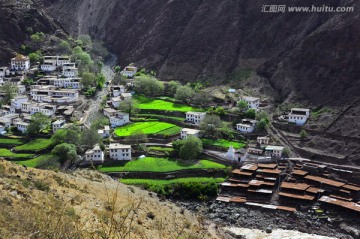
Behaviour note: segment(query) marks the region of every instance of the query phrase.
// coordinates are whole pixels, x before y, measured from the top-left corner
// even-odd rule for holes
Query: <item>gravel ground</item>
[[[326,220],[315,219],[310,213],[300,212],[293,213],[278,211],[264,210],[246,207],[238,204],[232,204],[214,201],[207,202],[209,203],[181,202],[177,202],[178,205],[188,210],[200,213],[206,218],[220,226],[227,227],[246,228],[264,230],[271,225],[275,229],[289,230],[293,231],[345,239],[360,238],[360,228],[359,219],[350,217],[342,218],[342,221],[337,223],[331,223]]]

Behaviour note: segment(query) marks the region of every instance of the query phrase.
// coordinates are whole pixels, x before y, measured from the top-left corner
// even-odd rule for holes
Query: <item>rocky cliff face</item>
[[[20,4],[12,3],[12,1],[0,1],[0,44],[1,48],[0,55],[0,63],[5,65],[9,63],[11,58],[24,42],[30,35],[29,30],[30,26],[33,32],[42,32],[51,34],[56,33],[57,29],[61,33],[63,32],[61,28],[60,24],[56,23],[52,18],[42,11],[27,4]]]
[[[46,11],[65,26],[68,31],[74,34],[81,33],[89,33],[104,39],[118,56],[120,66],[132,62],[157,70],[161,77],[189,80],[205,77],[221,80],[229,79],[239,71],[246,69],[255,70],[261,77],[265,77],[274,89],[278,91],[283,100],[290,96],[308,100],[316,104],[336,104],[340,97],[346,102],[351,97],[359,94],[359,57],[360,43],[356,40],[360,37],[359,2],[350,0],[320,0],[315,2],[309,0],[279,1],[275,3],[290,6],[355,6],[354,13],[261,13],[262,6],[270,3],[263,0],[226,0],[222,1],[210,0],[206,1],[164,0],[149,1],[81,0],[75,2],[68,0],[43,1]],[[68,12],[71,5],[71,14]]]

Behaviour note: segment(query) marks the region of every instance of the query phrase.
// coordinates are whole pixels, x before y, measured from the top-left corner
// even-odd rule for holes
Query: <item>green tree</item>
[[[121,67],[119,66],[115,66],[114,71],[116,72],[114,73],[119,73],[121,71]]]
[[[93,121],[91,125],[91,128],[100,129],[105,128],[103,127],[110,124],[108,123],[110,123],[108,118],[104,116],[99,116],[101,117],[98,117],[94,120]]]
[[[81,137],[81,144],[83,149],[85,150],[91,148],[93,148],[95,144],[99,143],[101,140],[101,139],[98,133],[97,134],[97,129],[92,127],[93,128],[87,129],[86,129],[82,132]]]
[[[58,47],[60,53],[65,54],[70,54],[71,52],[71,47],[70,43],[64,40],[61,40],[61,41]]]
[[[101,73],[100,73],[96,75],[96,80],[97,88],[102,89],[104,87],[106,80],[105,76]]]
[[[95,80],[96,80],[95,74],[94,74],[90,72],[84,72],[82,75],[82,77],[80,81],[84,88],[87,89],[94,85],[95,84]]]
[[[143,94],[146,96],[151,97],[163,95],[164,91],[164,84],[153,76],[138,76],[140,77],[136,77],[136,82],[135,91],[138,93]]]
[[[255,119],[256,117],[256,110],[251,108],[252,109],[248,109],[245,113],[245,117],[251,119]]]
[[[116,75],[112,81],[112,84],[115,85],[125,85],[130,82],[130,80],[123,76],[118,74],[119,75]]]
[[[45,34],[42,32],[38,32],[30,36],[31,41],[35,42],[33,43],[38,43],[43,42],[45,38]]]
[[[219,116],[217,115],[206,115],[204,119],[201,123],[200,126],[200,130],[201,130],[204,137],[213,138],[218,138],[220,135],[220,131],[223,126],[223,124]]]
[[[170,81],[168,84],[168,88],[167,92],[172,96],[174,96],[176,92],[176,91],[178,88],[178,87],[182,86],[180,85],[182,84],[177,81]]]
[[[104,59],[109,56],[109,52],[105,46],[104,48],[104,45],[102,41],[96,40],[91,44],[91,49],[90,51],[93,56],[102,57],[100,58]]]
[[[61,163],[66,163],[64,162],[68,161],[74,162],[75,161],[77,157],[76,146],[72,144],[64,143],[62,143],[58,145],[54,147],[54,148],[51,152],[51,153],[59,158]]]
[[[30,61],[32,64],[38,62],[42,59],[42,55],[41,57],[38,53],[34,52],[32,53],[30,53],[29,56]]]
[[[137,103],[136,103],[131,99],[127,100],[122,101],[118,108],[121,111],[127,113],[131,116],[139,112],[139,107]]]
[[[8,104],[10,104],[11,98],[12,100],[15,96],[18,89],[18,87],[9,82],[6,82],[0,87],[0,91],[3,92],[4,96],[3,99],[3,103]]]
[[[306,139],[308,136],[307,132],[303,129],[300,131],[299,137],[300,135],[300,140],[302,141]]]
[[[186,103],[189,103],[194,96],[195,94],[195,92],[191,87],[187,86],[181,86],[177,88],[175,95],[175,99],[182,101]]]
[[[24,86],[29,86],[33,84],[34,84],[34,83],[33,79],[27,78],[25,78],[22,82],[22,84],[26,85]]]
[[[87,47],[90,48],[92,44],[92,40],[90,36],[86,34],[81,34],[83,35],[79,35],[78,40],[80,40],[82,44],[83,47]]]
[[[202,152],[203,151],[202,142],[199,138],[192,136],[190,136],[186,138],[188,139],[183,140],[185,141],[183,145],[181,147],[179,153],[179,157],[184,160],[193,160],[198,158]]]
[[[195,94],[192,99],[192,103],[194,103],[196,105],[204,107],[209,105],[212,100],[211,96],[208,93],[204,92],[199,92],[195,93]]]
[[[47,116],[44,114],[40,112],[36,113],[31,116],[31,122],[30,122],[27,130],[27,134],[31,137],[35,136],[40,134],[42,130],[49,129],[51,126],[51,119]]]
[[[66,143],[77,145],[79,145],[80,141],[80,137],[81,133],[80,128],[75,125],[72,125],[67,128],[57,130],[51,137],[53,141],[57,144]]]
[[[263,119],[259,120],[256,124],[256,128],[258,131],[262,131],[266,130],[266,129],[268,126],[268,121],[267,123],[266,119]]]
[[[256,116],[256,119],[259,121],[263,119],[265,120],[268,125],[270,122],[270,118],[268,113],[264,111],[260,111]]]
[[[240,111],[244,111],[248,106],[248,103],[246,101],[242,100],[240,100],[239,102],[238,100],[237,107],[238,107]]]

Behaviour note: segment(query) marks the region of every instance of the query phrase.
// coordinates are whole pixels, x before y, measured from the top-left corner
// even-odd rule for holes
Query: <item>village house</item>
[[[1,124],[8,128],[9,127],[12,125],[13,125],[13,120],[18,118],[19,116],[19,114],[7,114],[5,115],[0,117],[0,124]]]
[[[18,131],[23,132],[21,133],[25,133],[27,131],[29,124],[29,123],[21,121],[19,121],[15,124],[14,124]]]
[[[99,129],[98,131],[98,135],[102,138],[106,138],[110,136],[110,128],[107,124],[105,127],[104,125],[104,129]]]
[[[67,67],[69,68],[64,68],[62,72],[62,76],[63,75],[66,77],[77,77],[78,75],[78,68],[74,67]]]
[[[266,145],[265,151],[265,155],[278,158],[281,158],[284,148],[283,146],[276,146],[268,145],[267,147]]]
[[[134,77],[134,75],[135,75],[137,71],[137,67],[131,66],[127,66],[127,68],[126,66],[122,72],[121,70],[121,74],[124,76],[129,77]]]
[[[310,111],[309,109],[297,108],[292,108],[290,113],[288,115],[288,122],[294,123],[298,125],[302,125],[306,123],[307,120],[310,115]]]
[[[27,102],[29,101],[28,96],[24,95],[19,95],[21,96],[16,96],[15,98],[11,99],[11,107],[17,110],[20,110],[22,108],[22,104]]]
[[[121,126],[126,124],[130,122],[129,115],[128,113],[118,112],[117,111],[114,115],[114,116],[109,117],[111,127],[113,128]]]
[[[57,66],[57,62],[58,56],[44,56],[43,58],[43,62],[49,64],[54,65],[55,67]]]
[[[200,124],[204,118],[205,118],[206,114],[205,112],[186,112],[186,122],[189,122],[196,125],[200,125]]]
[[[104,116],[108,117],[108,118],[115,115],[115,113],[119,112],[115,109],[107,107],[108,108],[104,108],[103,111]]]
[[[7,131],[5,131],[6,129],[5,125],[1,124],[0,125],[0,134],[2,134]]]
[[[117,108],[119,107],[122,100],[120,96],[116,96],[118,97],[112,97],[111,99],[111,103],[113,107]]]
[[[63,88],[80,89],[82,88],[82,86],[80,82],[80,78],[50,78],[48,84],[51,85],[58,86],[56,87]]]
[[[68,63],[66,63],[62,64],[62,68],[63,70],[66,69],[71,68],[75,68],[76,66],[76,64],[72,62]]]
[[[56,121],[52,123],[52,128],[54,134],[58,129],[59,129],[63,127],[66,123],[66,121],[64,120],[56,120]]]
[[[17,54],[16,57],[12,58],[11,61],[11,70],[18,71],[25,71],[29,70],[30,66],[30,61],[29,57],[19,54]]]
[[[260,146],[263,145],[268,145],[270,142],[270,138],[267,136],[260,136],[258,137],[257,138],[257,142]]]
[[[236,125],[236,129],[242,133],[251,133],[255,130],[255,126],[257,121],[256,120],[246,119],[242,119],[242,122],[237,124]]]
[[[109,146],[109,155],[111,159],[116,160],[131,160],[131,145],[125,145],[117,143],[111,143]]]
[[[239,99],[245,101],[247,104],[248,109],[257,109],[259,108],[260,100],[259,98],[247,96],[243,96]]]
[[[52,72],[56,70],[56,65],[55,65],[52,63],[48,62],[44,62],[40,67],[41,71],[48,72]]]
[[[200,131],[200,130],[188,128],[182,128],[181,133],[180,135],[181,139],[185,139],[189,136],[199,137]]]
[[[52,86],[40,86],[36,85],[38,86],[32,86],[32,90],[31,88],[30,93],[32,100],[40,102],[45,102],[52,103],[50,102],[59,103],[69,103],[77,101],[79,97],[79,93],[77,90],[73,89],[69,89],[65,90],[65,89],[56,90],[56,87]]]
[[[63,66],[65,64],[71,63],[71,61],[70,57],[66,56],[45,56],[43,57],[44,63],[49,63],[55,66]]]
[[[132,98],[132,94],[130,93],[121,93],[120,96],[122,100],[131,100]]]
[[[2,78],[10,75],[10,71],[8,67],[0,67],[0,78]]]
[[[111,86],[111,91],[112,97],[116,97],[122,95],[120,94],[125,93],[125,87],[122,85],[113,85],[115,86]]]
[[[100,163],[104,162],[104,153],[101,149],[99,145],[100,144],[96,144],[93,148],[94,149],[90,149],[85,152],[85,160],[87,161],[96,162],[100,162]]]

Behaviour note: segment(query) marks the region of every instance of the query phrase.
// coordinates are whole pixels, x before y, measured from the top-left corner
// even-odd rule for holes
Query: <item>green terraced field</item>
[[[223,139],[214,140],[212,139],[202,139],[203,144],[205,145],[209,145],[222,147],[227,149],[228,148],[232,145],[235,149],[239,149],[245,147],[245,143],[242,142],[230,141]]]
[[[189,106],[175,103],[159,99],[150,99],[143,96],[136,96],[132,98],[137,102],[140,109],[162,110],[171,111],[178,111],[182,112],[193,111],[205,111]]]
[[[15,163],[17,163],[21,165],[24,165],[28,167],[32,167],[35,168],[42,165],[51,160],[55,158],[56,158],[56,156],[49,154],[45,154],[47,155],[42,155],[38,157],[32,159],[20,161],[15,161]]]
[[[25,151],[32,151],[37,152],[48,148],[52,146],[53,145],[53,141],[50,139],[35,139],[23,145],[15,147],[14,150],[18,152]]]
[[[140,131],[145,134],[175,134],[180,132],[181,128],[173,124],[168,123],[164,122],[154,121],[150,121],[152,122],[138,122],[121,127],[115,129],[115,134],[118,136],[129,136],[134,133]]]
[[[1,148],[0,151],[0,157],[9,158],[14,158],[12,159],[19,158],[31,158],[35,156],[32,154],[20,154],[14,153],[7,149]]]
[[[225,181],[225,178],[221,178],[203,177],[190,177],[188,178],[179,178],[167,180],[147,179],[120,179],[120,182],[130,185],[145,185],[149,186],[160,185],[166,185],[178,183],[190,183],[194,182],[201,183],[210,183],[214,182],[216,183],[220,183]]]
[[[224,165],[207,160],[199,160],[197,163],[172,160],[168,158],[145,157],[145,158],[134,160],[136,161],[131,161],[127,163],[123,166],[109,165],[111,166],[102,166],[100,169],[101,172],[112,172],[133,171],[139,171],[162,172],[166,172],[183,170],[192,169],[224,169],[227,167]]]
[[[24,144],[24,143],[23,139],[19,138],[0,138],[0,145],[19,145]]]

